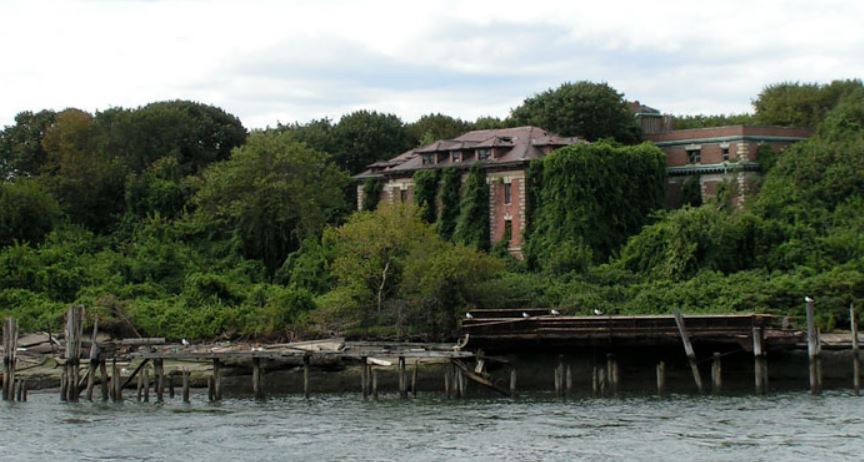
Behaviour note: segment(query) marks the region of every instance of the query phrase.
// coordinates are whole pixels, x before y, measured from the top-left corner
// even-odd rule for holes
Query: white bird
[[[805,302],[809,302],[808,303],[815,301],[813,299],[808,296],[805,297]]]
[[[181,340],[182,345],[187,346],[188,346],[191,344],[184,338],[182,339]]]
[[[475,318],[469,313],[471,312],[466,312],[465,315],[466,319],[471,319]]]
[[[603,314],[600,310],[595,308],[593,311],[594,315],[595,315],[599,316]]]
[[[552,316],[557,316],[561,314],[560,312],[554,309],[553,308],[550,312]]]
[[[522,316],[523,318],[527,318],[531,317],[525,312],[522,312]]]

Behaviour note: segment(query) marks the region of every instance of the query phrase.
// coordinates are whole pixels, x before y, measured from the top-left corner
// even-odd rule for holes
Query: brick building
[[[410,150],[389,160],[371,164],[368,169],[355,177],[359,180],[375,178],[383,182],[383,188],[379,200],[384,203],[413,202],[413,176],[415,171],[422,169],[438,169],[453,167],[463,170],[463,179],[471,166],[478,162],[486,169],[487,182],[490,188],[490,235],[492,243],[499,242],[506,234],[510,236],[508,250],[515,255],[521,255],[522,235],[526,227],[525,202],[525,170],[531,161],[542,157],[557,148],[576,143],[586,143],[582,139],[562,137],[539,128],[527,126],[522,127],[471,131],[451,140],[442,140]],[[362,181],[357,185],[358,209],[363,208],[363,186]]]

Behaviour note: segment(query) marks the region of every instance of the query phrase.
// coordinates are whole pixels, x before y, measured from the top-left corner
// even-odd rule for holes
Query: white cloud
[[[408,121],[428,112],[442,112],[471,119],[480,115],[503,115],[525,97],[567,80],[606,81],[628,96],[669,112],[747,112],[749,103],[765,84],[787,80],[821,81],[862,76],[864,39],[859,23],[864,16],[864,3],[855,1],[811,1],[640,2],[511,1],[194,1],[86,1],[38,2],[13,0],[1,3],[3,60],[0,66],[0,124],[9,124],[17,111],[74,106],[93,111],[114,105],[133,106],[170,98],[196,99],[223,107],[251,127],[341,114],[362,107],[395,112]]]

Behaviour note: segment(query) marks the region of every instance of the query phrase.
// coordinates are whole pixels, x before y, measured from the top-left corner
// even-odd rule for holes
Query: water
[[[202,395],[195,395],[191,406],[176,400],[160,405],[127,401],[120,405],[96,403],[62,404],[55,394],[31,394],[28,403],[0,403],[0,459],[7,461],[182,461],[357,460],[375,461],[552,460],[680,460],[684,461],[833,460],[864,460],[864,398],[834,390],[816,398],[799,391],[766,396],[673,396],[662,399],[649,396],[632,396],[615,399],[582,399],[562,403],[542,394],[512,402],[506,398],[446,401],[432,393],[403,403],[394,395],[384,395],[380,401],[363,402],[357,394],[323,395],[306,402],[299,396],[273,397],[263,404],[246,399],[228,399],[219,404],[207,404]]]

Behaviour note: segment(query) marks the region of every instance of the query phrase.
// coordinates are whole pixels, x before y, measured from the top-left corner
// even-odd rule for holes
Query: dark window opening
[[[478,149],[477,152],[478,160],[482,161],[485,160],[489,159],[491,156],[491,149]]]
[[[510,183],[505,183],[504,186],[504,204],[508,204],[507,205],[511,204],[512,192],[512,184]]]
[[[687,151],[688,156],[689,160],[689,163],[693,164],[700,163],[701,161],[701,151],[697,149],[695,150],[691,150]]]
[[[422,164],[425,165],[430,165],[434,163],[433,156],[432,154],[424,154],[422,157]]]
[[[729,148],[727,147],[723,148],[721,148],[722,157],[723,161],[728,161],[730,157],[729,152]]]
[[[455,163],[462,162],[463,158],[462,152],[458,151],[452,151],[451,154],[451,161]]]
[[[408,193],[407,189],[401,189],[400,192],[400,201],[403,203],[407,202],[407,193]]]
[[[505,240],[508,244],[511,242],[512,238],[512,220],[505,220],[504,225],[504,234],[501,240]]]

